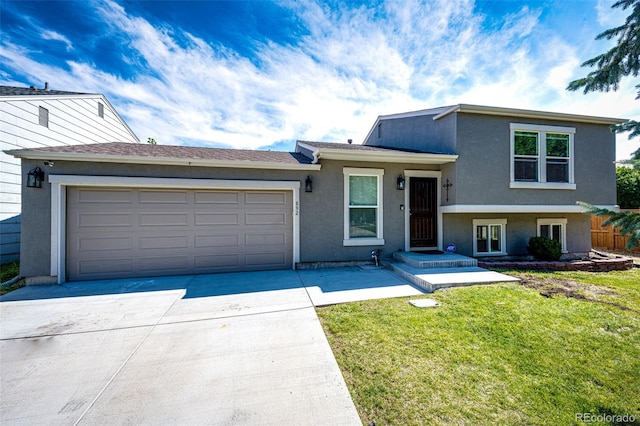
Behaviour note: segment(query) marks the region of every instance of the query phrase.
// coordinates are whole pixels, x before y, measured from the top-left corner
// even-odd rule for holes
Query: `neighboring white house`
[[[5,263],[19,258],[20,244],[21,184],[23,178],[21,170],[20,159],[7,155],[3,151],[12,149],[111,142],[123,142],[140,143],[138,138],[103,95],[51,90],[46,83],[45,88],[0,86],[0,263]]]

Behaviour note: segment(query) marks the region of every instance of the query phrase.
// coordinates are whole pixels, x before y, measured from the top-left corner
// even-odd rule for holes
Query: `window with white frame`
[[[493,255],[506,255],[506,229],[507,219],[473,219],[473,226],[474,242],[473,249],[474,256]]]
[[[510,124],[511,134],[511,188],[575,189],[573,166],[574,162],[573,147],[575,128],[569,127],[536,125],[514,123]]]
[[[551,218],[549,219],[537,219],[537,236],[543,236],[558,241],[561,245],[563,252],[567,253],[566,244],[566,234],[567,218]]]
[[[344,168],[344,246],[384,245],[382,219],[382,185],[384,169]]]

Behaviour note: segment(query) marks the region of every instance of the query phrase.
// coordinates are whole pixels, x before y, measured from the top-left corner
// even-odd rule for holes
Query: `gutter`
[[[391,149],[382,151],[364,150],[351,151],[347,150],[331,148],[321,148],[308,145],[302,142],[298,142],[298,145],[312,152],[314,165],[321,159],[353,161],[365,161],[395,163],[432,164],[443,164],[457,161],[458,154],[437,154],[410,152],[395,151]]]
[[[301,142],[297,142],[297,145],[302,147],[312,152],[313,157],[312,164],[316,164],[319,162],[320,154],[320,149],[306,144]]]
[[[321,166],[318,164],[291,164],[276,162],[262,162],[234,160],[215,160],[182,158],[139,156],[129,156],[103,155],[80,153],[61,153],[37,151],[8,150],[4,152],[15,157],[33,160],[70,161],[82,161],[104,163],[137,164],[183,166],[231,168],[260,169],[289,170],[320,170]]]
[[[464,113],[474,113],[479,114],[516,117],[538,119],[545,119],[559,121],[569,121],[596,124],[609,124],[607,125],[619,124],[627,121],[627,119],[606,117],[592,116],[554,112],[528,110],[498,107],[463,104],[459,104],[433,117],[434,122],[450,114],[459,112]]]

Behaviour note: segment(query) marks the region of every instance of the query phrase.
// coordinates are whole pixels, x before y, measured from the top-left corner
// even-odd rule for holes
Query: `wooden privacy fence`
[[[615,229],[610,225],[606,227],[601,227],[601,224],[608,218],[604,217],[600,217],[592,215],[591,218],[591,235],[592,247],[596,248],[620,251],[627,251],[625,247],[629,237],[623,236],[619,233],[617,228]],[[640,252],[640,248],[635,248],[633,252]],[[628,211],[640,212],[640,210],[623,210]]]

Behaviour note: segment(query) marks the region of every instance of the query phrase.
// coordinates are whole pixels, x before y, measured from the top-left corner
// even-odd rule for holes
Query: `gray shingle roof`
[[[36,95],[40,96],[45,95],[55,96],[68,95],[88,95],[89,93],[74,92],[57,90],[41,89],[33,87],[22,87],[4,86],[0,86],[0,96],[31,96]]]
[[[185,146],[138,144],[119,142],[64,146],[44,147],[15,151],[51,153],[87,155],[91,156],[164,158],[169,159],[184,159],[239,162],[251,162],[293,164],[311,164],[311,159],[299,153],[276,151],[270,151],[212,148]]]
[[[418,150],[413,150],[407,149],[376,146],[355,144],[321,142],[305,141],[299,141],[297,142],[316,148],[323,149],[333,149],[349,151],[391,152],[419,153],[430,154],[442,154],[438,152]]]

